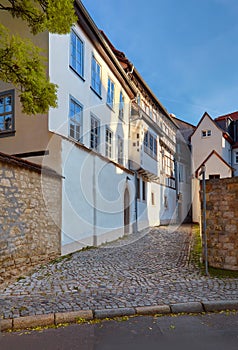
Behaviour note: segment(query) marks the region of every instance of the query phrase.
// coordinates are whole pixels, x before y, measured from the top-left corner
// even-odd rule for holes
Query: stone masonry
[[[29,162],[21,160],[15,157],[5,155],[0,153],[0,284],[25,274],[36,265],[44,263],[60,255],[61,247],[61,177],[51,170]]]
[[[238,270],[238,177],[232,178],[210,180],[206,181],[207,211],[207,227],[208,249],[208,261],[210,266],[220,268],[234,270]]]

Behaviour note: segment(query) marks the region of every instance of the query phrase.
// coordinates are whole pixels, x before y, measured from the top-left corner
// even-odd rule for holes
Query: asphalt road
[[[127,320],[120,319],[111,321],[100,321],[99,323],[89,324],[72,325],[55,329],[49,329],[34,331],[24,331],[12,333],[2,333],[0,340],[0,350],[10,350],[14,349],[18,350],[69,350],[73,349],[88,350],[145,350],[164,350],[181,349],[185,350],[189,349],[196,350],[200,349],[207,350],[238,350],[238,312],[225,312],[220,313],[197,315],[183,315],[155,317],[143,316],[130,318]]]

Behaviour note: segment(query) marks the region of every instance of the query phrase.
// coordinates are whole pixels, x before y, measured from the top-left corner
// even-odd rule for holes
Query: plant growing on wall
[[[40,48],[34,45],[29,39],[25,39],[17,35],[11,35],[6,27],[0,24],[0,80],[14,85],[18,89],[23,112],[29,115],[48,112],[49,107],[57,107],[57,86],[49,81],[46,70],[45,59]],[[76,20],[73,0],[4,0],[0,2],[0,11],[10,13],[13,18],[18,18],[26,22],[29,28],[30,32],[34,35],[47,30],[52,33],[65,34],[69,32],[72,25]]]

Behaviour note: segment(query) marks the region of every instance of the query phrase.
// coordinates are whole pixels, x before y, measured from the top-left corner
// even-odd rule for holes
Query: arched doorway
[[[124,235],[129,234],[130,215],[130,197],[128,188],[126,188],[124,194]]]

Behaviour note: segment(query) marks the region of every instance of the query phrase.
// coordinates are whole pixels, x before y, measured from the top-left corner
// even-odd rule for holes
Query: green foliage
[[[20,91],[20,100],[22,104],[22,109],[24,113],[29,114],[46,113],[50,105],[52,107],[57,107],[57,98],[56,93],[58,87],[54,84],[50,83],[46,76],[46,69],[44,61],[44,57],[40,55],[40,49],[34,45],[30,40],[24,39],[18,36],[11,36],[5,28],[0,24],[0,79],[8,83],[11,83],[17,87]]]
[[[192,232],[192,245],[190,255],[190,259],[192,263],[200,269],[204,268],[203,267],[202,260],[202,241],[200,235],[200,229],[199,225],[193,225]]]
[[[190,257],[192,263],[199,268],[202,274],[205,275],[205,266],[203,262],[202,261],[202,241],[200,235],[200,229],[198,225],[194,225],[193,228],[193,242]],[[209,273],[210,277],[214,277],[223,279],[224,278],[238,278],[238,271],[227,270],[216,268],[210,267],[209,265]]]
[[[68,33],[73,23],[76,22],[76,18],[74,10],[74,0],[8,0],[0,3],[0,10],[8,11],[13,17],[19,18],[26,21],[32,32],[34,34],[47,30],[53,33],[64,34]]]
[[[8,83],[12,83],[20,92],[20,99],[22,106],[22,111],[29,115],[40,113],[46,113],[50,107],[57,107],[57,86],[49,81],[46,72],[46,60],[41,49],[36,46],[28,39],[24,39],[19,36],[14,35],[10,35],[9,31],[4,26],[0,24],[0,80]],[[73,3],[73,0],[8,0],[0,4],[0,10],[9,12],[15,18],[19,18],[27,22],[31,32],[34,34],[47,30],[53,33],[64,34],[68,33],[72,25],[76,20]]]
[[[222,279],[227,278],[238,278],[238,271],[228,270],[221,269],[209,267],[209,274],[211,277],[222,278]]]

